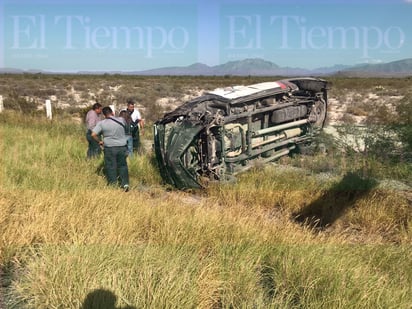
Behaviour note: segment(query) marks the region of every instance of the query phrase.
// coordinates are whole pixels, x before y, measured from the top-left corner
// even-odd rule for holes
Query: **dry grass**
[[[412,270],[411,241],[412,231],[410,202],[397,190],[380,187],[362,173],[362,165],[354,167],[361,172],[354,174],[352,161],[338,157],[319,158],[285,159],[288,164],[300,162],[300,168],[290,168],[277,165],[258,168],[242,175],[236,184],[213,184],[203,192],[182,192],[170,190],[162,185],[150,151],[129,161],[132,189],[129,193],[106,187],[103,177],[96,172],[101,161],[86,161],[86,143],[82,127],[63,117],[48,121],[7,112],[0,116],[0,164],[0,247],[1,287],[0,307],[11,308],[88,308],[92,300],[101,302],[99,308],[194,308],[252,307],[260,308],[409,308],[411,302]],[[318,169],[329,173],[317,173],[316,161],[321,165]]]

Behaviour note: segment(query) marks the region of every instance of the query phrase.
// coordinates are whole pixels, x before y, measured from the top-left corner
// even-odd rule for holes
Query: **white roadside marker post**
[[[51,100],[47,99],[46,99],[45,103],[46,109],[46,117],[51,120],[52,118],[52,113]]]

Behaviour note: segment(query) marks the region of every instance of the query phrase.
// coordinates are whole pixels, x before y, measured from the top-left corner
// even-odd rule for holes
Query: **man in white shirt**
[[[132,121],[132,124],[134,128],[132,132],[133,142],[133,148],[136,152],[140,147],[140,132],[144,135],[144,121],[142,118],[140,113],[136,107],[135,109],[135,101],[131,99],[127,101],[127,111],[131,117]]]

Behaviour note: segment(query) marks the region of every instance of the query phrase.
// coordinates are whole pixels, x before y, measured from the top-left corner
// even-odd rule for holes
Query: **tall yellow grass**
[[[372,187],[359,191],[341,189],[342,177],[338,175],[326,181],[302,170],[280,169],[273,166],[257,169],[241,176],[236,184],[212,184],[207,190],[196,192],[179,192],[163,187],[150,151],[129,161],[132,190],[127,193],[106,186],[104,178],[98,171],[101,160],[86,160],[86,145],[83,129],[63,119],[53,122],[29,119],[33,125],[28,126],[26,122],[2,119],[0,127],[1,146],[0,233],[0,262],[2,283],[0,305],[6,308],[92,308],[91,301],[100,302],[99,308],[230,308],[409,308],[412,301],[411,210],[409,202],[397,192]],[[325,216],[328,211],[337,212],[330,224],[323,226],[311,225],[309,216],[302,222],[297,217],[311,212]]]

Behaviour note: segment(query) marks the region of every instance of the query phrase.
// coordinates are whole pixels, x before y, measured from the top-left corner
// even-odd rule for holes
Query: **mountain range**
[[[301,68],[287,67],[282,67],[269,61],[258,58],[227,62],[224,64],[214,66],[210,66],[200,63],[196,63],[189,66],[179,67],[167,67],[137,72],[130,72],[130,74],[151,75],[243,75],[266,76],[292,76],[315,75],[329,75],[362,76],[407,76],[412,75],[412,58],[387,63],[373,64],[365,64],[353,66],[341,65],[337,65],[330,67],[323,67],[310,70]]]
[[[258,58],[253,58],[236,61],[231,61],[220,65],[210,66],[201,63],[197,63],[187,66],[182,66],[166,67],[141,71],[109,71],[111,72],[80,71],[75,74],[117,74],[140,75],[174,75],[209,76],[238,75],[245,76],[249,75],[258,76],[300,76],[309,75],[313,76],[334,75],[366,77],[393,77],[412,76],[412,58],[385,63],[373,64],[363,64],[354,66],[338,65],[330,67],[324,67],[310,70],[308,69],[288,67],[282,67],[276,64],[266,60]],[[0,70],[0,73],[54,73],[49,71],[35,70],[26,71],[15,69],[5,68]]]

